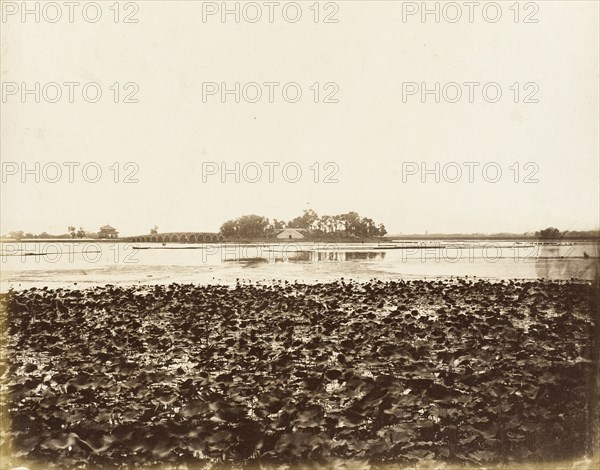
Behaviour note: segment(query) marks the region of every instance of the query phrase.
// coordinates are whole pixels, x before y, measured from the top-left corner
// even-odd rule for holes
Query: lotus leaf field
[[[472,466],[575,460],[585,455],[590,436],[588,383],[596,365],[590,360],[593,339],[592,286],[585,282],[450,280],[379,281],[355,282],[342,280],[332,283],[311,284],[278,282],[207,286],[184,284],[126,287],[108,286],[77,290],[43,288],[2,294],[2,447],[3,465],[36,468],[119,468],[164,466],[171,468],[276,468],[280,466],[351,469],[408,467],[420,461]]]

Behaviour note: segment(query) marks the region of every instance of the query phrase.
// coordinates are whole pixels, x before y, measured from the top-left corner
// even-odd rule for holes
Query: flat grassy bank
[[[594,342],[593,289],[587,282],[497,282],[462,280],[352,283],[347,281],[310,285],[281,282],[265,285],[211,286],[185,285],[95,288],[86,290],[33,289],[1,295],[3,335],[2,400],[3,418],[2,465],[36,468],[70,468],[168,465],[172,468],[202,468],[206,465],[273,468],[281,464],[326,468],[403,468],[419,462],[444,462],[453,466],[513,466],[525,462],[553,469],[552,462],[577,460],[589,453],[597,431],[591,424],[590,385],[596,365],[590,360]]]

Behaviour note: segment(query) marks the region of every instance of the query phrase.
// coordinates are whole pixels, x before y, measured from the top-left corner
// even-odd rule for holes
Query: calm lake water
[[[233,284],[239,279],[245,281],[296,280],[304,282],[331,281],[342,277],[356,280],[413,278],[474,277],[496,279],[592,279],[599,260],[598,247],[592,243],[568,243],[544,244],[526,241],[516,242],[464,241],[439,241],[368,244],[285,243],[281,244],[208,244],[204,245],[182,244],[140,244],[85,241],[64,243],[44,242],[0,243],[1,269],[0,289],[4,292],[11,288],[18,289],[33,287],[85,287],[108,284],[194,283]]]

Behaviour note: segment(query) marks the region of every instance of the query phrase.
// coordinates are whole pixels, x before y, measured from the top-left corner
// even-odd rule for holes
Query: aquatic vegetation
[[[352,468],[431,461],[476,464],[575,459],[584,454],[587,429],[586,381],[593,366],[588,356],[593,339],[590,303],[592,288],[587,283],[534,281],[489,282],[460,279],[451,281],[382,281],[309,284],[279,282],[263,285],[212,286],[184,285],[123,287],[109,286],[83,290],[33,289],[2,295],[2,311],[4,362],[2,370],[3,407],[8,413],[10,427],[1,435],[3,456],[11,453],[11,463],[36,462],[51,467],[143,465],[187,463],[192,468],[210,462],[241,466],[311,463],[329,468]]]

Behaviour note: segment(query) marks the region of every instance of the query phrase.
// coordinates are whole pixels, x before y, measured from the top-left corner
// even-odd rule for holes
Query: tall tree
[[[560,231],[556,228],[552,227],[548,227],[548,228],[542,230],[538,232],[536,232],[536,235],[541,239],[559,239],[560,237]]]
[[[268,219],[264,217],[252,214],[243,216],[236,219],[225,222],[221,227],[220,231],[222,235],[227,237],[250,238],[258,238],[266,236],[270,225]]]
[[[24,237],[25,233],[24,231],[13,231],[8,233],[9,237],[9,238],[13,239],[20,240]]]

